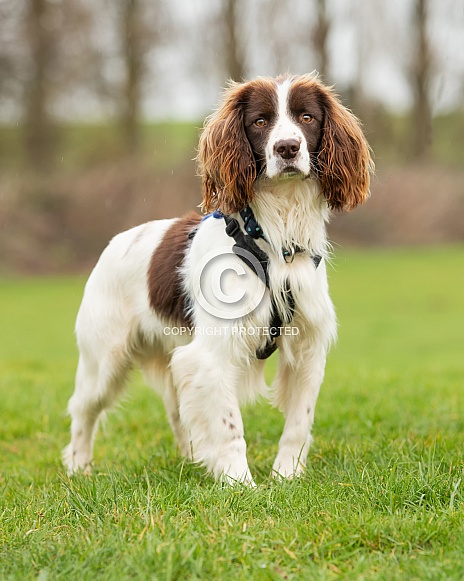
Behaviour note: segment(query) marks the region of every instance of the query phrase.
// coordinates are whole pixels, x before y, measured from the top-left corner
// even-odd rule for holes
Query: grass
[[[51,131],[51,147],[54,171],[65,172],[90,167],[124,157],[123,136],[121,128],[115,120],[108,119],[98,123],[64,123],[54,125]],[[197,122],[170,121],[141,123],[139,136],[140,154],[156,167],[161,168],[192,158],[195,154],[200,129],[204,123],[200,118]],[[410,140],[410,122],[407,115],[395,115],[384,111],[367,109],[357,112],[365,122],[365,129],[368,139],[376,154],[376,162],[379,167],[383,165],[402,165],[409,160]],[[435,116],[432,121],[432,139],[429,158],[440,164],[462,167],[462,153],[464,146],[464,116],[462,111],[456,111],[443,115]],[[7,173],[23,172],[27,167],[24,149],[24,137],[22,127],[18,125],[0,124],[0,168]]]
[[[115,122],[108,121],[100,123],[70,123],[58,125],[53,128],[51,146],[54,170],[64,172],[91,167],[123,158],[125,154],[121,129]],[[202,122],[165,121],[154,123],[144,122],[140,127],[139,139],[140,151],[148,161],[160,170],[167,165],[193,158]],[[23,148],[22,130],[20,126],[0,124],[0,167],[6,171],[24,171],[27,165]]]
[[[67,478],[59,464],[60,449],[67,443],[69,426],[64,410],[72,389],[76,357],[72,327],[84,284],[83,278],[13,279],[0,282],[0,461],[0,579],[300,579],[462,579],[464,575],[463,441],[464,299],[463,246],[437,249],[340,252],[330,273],[332,293],[340,321],[340,339],[330,356],[316,415],[313,445],[306,474],[296,482],[274,483],[268,477],[283,422],[280,414],[263,402],[244,411],[251,468],[259,484],[257,489],[224,488],[210,480],[201,469],[180,461],[159,400],[135,375],[128,399],[111,415],[97,438],[95,476]],[[272,377],[275,360],[269,361],[268,378]]]

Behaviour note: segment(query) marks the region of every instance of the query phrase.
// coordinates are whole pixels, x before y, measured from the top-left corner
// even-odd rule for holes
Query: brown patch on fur
[[[363,134],[360,122],[348,109],[343,106],[334,92],[315,79],[299,81],[308,85],[309,90],[319,92],[319,100],[324,110],[324,119],[321,142],[317,156],[318,169],[323,193],[330,208],[338,210],[351,210],[366,200],[369,195],[370,175],[374,167],[369,146]]]
[[[190,243],[189,234],[197,227],[201,220],[200,216],[193,211],[176,220],[166,232],[152,256],[148,271],[148,289],[150,306],[160,316],[169,321],[188,326],[192,324],[187,308],[186,299],[181,277],[180,270],[184,260],[187,249]]]
[[[202,177],[203,187],[203,198],[202,207],[207,213],[218,209],[227,214],[236,212],[244,208],[253,198],[254,193],[253,185],[257,175],[257,167],[253,152],[245,131],[245,117],[246,107],[254,93],[259,92],[270,95],[271,89],[274,85],[273,81],[261,79],[242,84],[232,83],[225,92],[222,104],[217,111],[207,118],[199,144],[198,160],[199,172]]]

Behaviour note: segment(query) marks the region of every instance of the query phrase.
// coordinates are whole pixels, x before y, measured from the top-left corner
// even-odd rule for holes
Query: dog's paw
[[[253,487],[257,486],[256,485],[247,464],[246,460],[239,459],[242,460],[235,463],[226,463],[220,462],[214,467],[213,471],[214,477],[219,481],[234,486],[238,484]]]
[[[249,471],[241,476],[237,477],[236,475],[232,475],[223,473],[219,478],[220,482],[222,482],[230,486],[234,486],[238,484],[254,488],[257,486]]]
[[[68,476],[75,475],[73,474],[81,473],[85,475],[91,475],[91,460],[85,460],[73,449],[72,444],[70,444],[64,448],[62,455],[62,460]]]
[[[277,479],[285,479],[289,480],[299,476],[305,471],[305,466],[299,459],[292,457],[280,459],[279,456],[275,460],[272,471],[272,476]]]

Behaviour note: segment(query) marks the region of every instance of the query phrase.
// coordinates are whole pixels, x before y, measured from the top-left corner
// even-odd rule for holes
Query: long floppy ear
[[[202,177],[203,193],[202,209],[209,213],[219,208],[225,214],[237,212],[243,209],[253,197],[253,185],[256,178],[257,170],[252,150],[245,133],[243,108],[246,101],[248,89],[248,84],[232,84],[225,92],[223,102],[216,112],[207,118],[199,143],[199,149],[197,158],[199,173]]]
[[[374,168],[369,146],[364,136],[358,119],[347,109],[340,102],[331,90],[321,86],[325,117],[320,148],[317,158],[322,191],[330,208],[341,210],[351,210],[366,200],[369,195],[370,175]]]

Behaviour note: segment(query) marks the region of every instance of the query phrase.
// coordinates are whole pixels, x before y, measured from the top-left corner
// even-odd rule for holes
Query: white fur
[[[173,329],[150,308],[147,290],[147,273],[152,254],[173,221],[167,220],[148,223],[116,236],[103,253],[88,281],[76,323],[76,331],[80,354],[75,391],[69,403],[72,439],[63,456],[69,472],[90,470],[93,442],[99,414],[111,405],[123,390],[128,371],[135,365],[141,367],[148,382],[161,393],[181,453],[204,465],[217,478],[254,484],[248,465],[240,404],[267,392],[263,377],[264,362],[255,358],[256,349],[264,344],[266,337],[233,332],[239,327],[249,329],[269,326],[271,303],[269,290],[231,250],[234,241],[226,234],[224,220],[211,217],[203,221],[187,253],[183,270],[184,287],[192,300],[192,312],[197,334],[173,335]],[[290,477],[299,474],[305,467],[316,402],[323,377],[327,351],[336,334],[335,313],[329,297],[325,260],[316,268],[311,256],[317,254],[326,258],[328,253],[325,224],[330,214],[315,179],[263,179],[256,184],[256,194],[251,206],[269,242],[257,242],[269,255],[270,287],[282,312],[287,312],[281,293],[288,277],[296,305],[292,325],[299,330],[299,335],[279,337],[279,368],[272,389],[275,403],[285,415],[285,424],[273,470],[275,476]],[[226,303],[243,294],[245,307],[259,292],[263,298],[251,312],[231,318],[218,318],[204,308],[198,294],[198,269],[211,249],[221,249],[217,258],[222,275],[204,269],[201,287],[207,290],[218,284]],[[279,89],[280,117],[269,141],[299,133],[286,112],[288,87],[286,83]],[[297,254],[290,265],[283,260],[281,248],[296,244],[307,251]],[[301,168],[310,168],[302,145]]]
[[[275,154],[275,146],[278,142],[290,139],[294,139],[300,143],[300,149],[292,164],[303,176],[308,176],[310,172],[310,158],[306,140],[304,135],[300,128],[293,121],[289,113],[288,104],[288,96],[291,85],[291,79],[287,79],[277,86],[278,108],[278,116],[275,124],[271,132],[265,149],[266,163],[266,176],[272,179],[278,177],[285,165],[288,165],[288,161],[283,160],[281,156]]]

